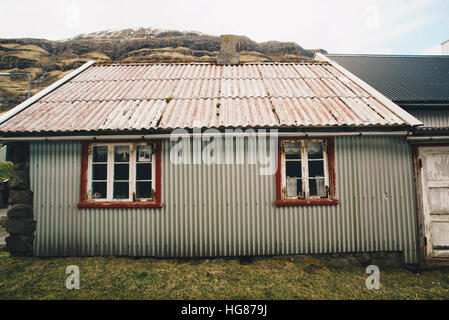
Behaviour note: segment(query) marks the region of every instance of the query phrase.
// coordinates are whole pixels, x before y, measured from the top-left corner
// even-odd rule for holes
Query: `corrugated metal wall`
[[[35,256],[100,255],[151,256],[168,257],[300,254],[369,251],[404,251],[407,262],[416,262],[416,227],[414,190],[410,148],[403,137],[336,137],[335,153],[337,195],[341,202],[338,206],[289,207],[279,208],[274,207],[275,195],[275,176],[260,176],[257,165],[172,165],[169,159],[169,141],[163,142],[162,179],[164,208],[160,209],[78,209],[81,155],[81,144],[74,142],[39,142],[31,144],[31,170],[32,188],[35,193],[35,214],[37,221]]]
[[[449,110],[441,109],[431,109],[425,108],[427,109],[421,108],[423,109],[416,110],[412,109],[406,111],[416,117],[424,123],[424,127],[433,127],[431,128],[440,127],[449,127]]]

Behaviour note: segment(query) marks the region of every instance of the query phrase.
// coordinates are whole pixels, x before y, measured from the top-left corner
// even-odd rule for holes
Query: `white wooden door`
[[[422,170],[421,168],[423,210],[427,257],[449,257],[449,146],[419,147],[419,158],[421,162]]]

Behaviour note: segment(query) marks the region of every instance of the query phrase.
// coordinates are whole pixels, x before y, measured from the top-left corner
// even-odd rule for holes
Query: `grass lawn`
[[[368,276],[363,266],[331,267],[326,261],[330,258],[288,257],[257,259],[243,261],[227,259],[201,260],[163,259],[142,258],[138,259],[109,257],[85,258],[13,258],[0,246],[0,299],[449,299],[449,270],[410,271],[404,268],[380,268],[380,290],[366,290],[365,281]],[[68,290],[65,286],[65,270],[68,265],[77,265],[80,270],[80,290]],[[310,271],[310,264],[316,266],[314,272]]]

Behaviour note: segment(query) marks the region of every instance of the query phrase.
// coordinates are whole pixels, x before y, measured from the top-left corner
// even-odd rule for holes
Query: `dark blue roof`
[[[449,55],[443,56],[414,56],[392,55],[349,55],[329,54],[327,56],[372,86],[393,101],[399,104],[404,103],[420,103],[424,104],[437,103],[449,103]]]

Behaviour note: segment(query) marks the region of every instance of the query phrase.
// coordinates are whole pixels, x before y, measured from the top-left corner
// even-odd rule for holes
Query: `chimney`
[[[239,65],[240,61],[239,53],[237,51],[237,40],[235,35],[222,35],[220,45],[220,51],[217,57],[217,65]]]

